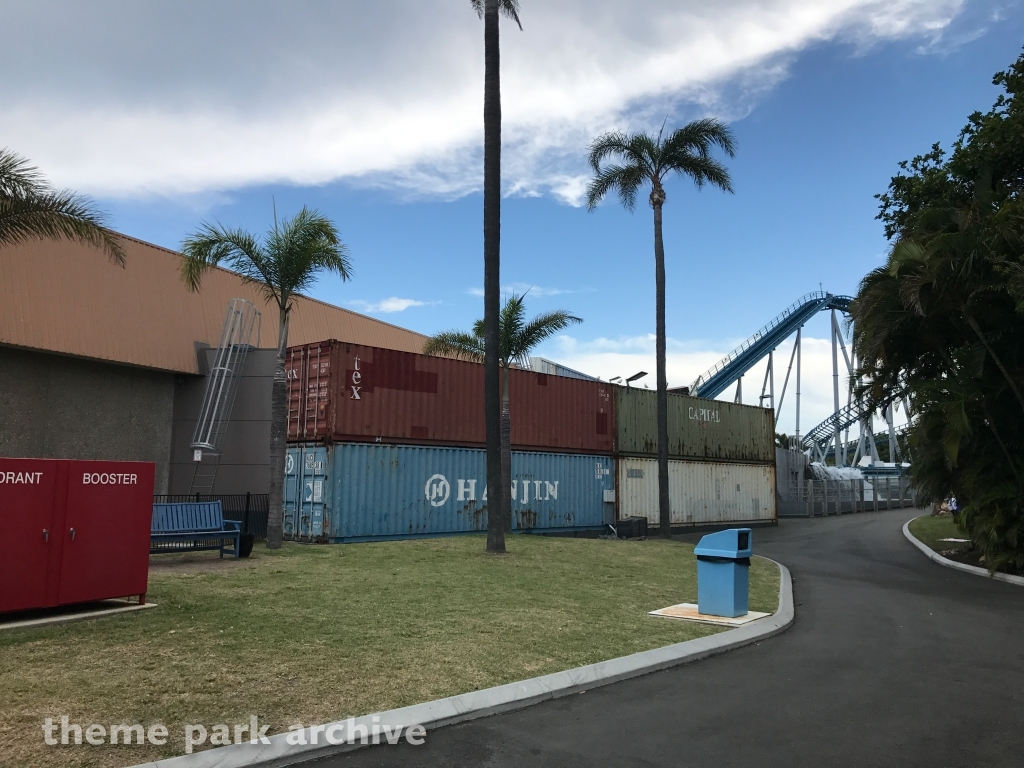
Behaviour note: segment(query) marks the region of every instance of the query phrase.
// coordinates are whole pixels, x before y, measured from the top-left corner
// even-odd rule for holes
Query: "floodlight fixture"
[[[641,371],[627,378],[626,381],[627,387],[632,382],[633,382],[649,374],[645,371]]]

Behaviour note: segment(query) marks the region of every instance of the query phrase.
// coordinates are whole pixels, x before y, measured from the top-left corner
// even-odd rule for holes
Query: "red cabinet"
[[[154,475],[154,464],[139,462],[81,461],[31,459],[0,459],[0,613],[134,595],[145,596],[148,578],[149,536],[151,524]]]

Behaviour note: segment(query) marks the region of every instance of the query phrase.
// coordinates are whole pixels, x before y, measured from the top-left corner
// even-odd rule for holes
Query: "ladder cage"
[[[219,455],[223,447],[223,439],[227,431],[234,401],[237,394],[240,376],[248,351],[253,348],[252,339],[254,330],[259,344],[260,313],[252,303],[243,299],[234,299],[229,302],[220,340],[208,378],[203,400],[191,443],[191,449]]]

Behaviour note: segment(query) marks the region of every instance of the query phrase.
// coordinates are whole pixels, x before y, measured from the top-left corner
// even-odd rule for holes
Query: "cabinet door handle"
[[[72,528],[70,530],[70,536],[72,541],[74,541],[76,533],[76,529]]]
[[[47,529],[43,529],[42,531],[42,535],[43,535],[45,541],[48,542],[49,535],[49,531]]]

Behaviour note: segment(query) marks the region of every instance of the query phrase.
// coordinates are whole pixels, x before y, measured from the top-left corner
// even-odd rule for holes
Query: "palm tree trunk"
[[[664,200],[664,192],[657,185],[651,193],[651,200],[654,211],[654,237],[656,269],[656,349],[657,405],[658,467],[659,501],[659,536],[666,539],[671,538],[671,526],[668,463],[667,386],[666,357],[666,322],[665,317],[666,293],[665,263],[662,230],[662,208]]]
[[[510,489],[502,487],[501,455],[501,429],[499,367],[500,257],[500,169],[501,129],[499,33],[498,0],[486,0],[484,17],[485,29],[484,157],[484,282],[485,370],[484,393],[488,502],[488,527],[486,551],[492,553],[505,553],[504,524],[502,519],[503,499]]]
[[[511,425],[509,403],[509,371],[507,366],[503,366],[503,392],[501,418],[501,488],[505,491],[502,501],[501,515],[505,532],[510,533],[512,528],[511,479]]]
[[[282,546],[283,532],[283,491],[286,450],[286,395],[285,352],[287,347],[288,327],[288,310],[281,307],[279,318],[279,346],[272,384],[269,498],[269,502],[266,547],[270,549],[278,549]]]

